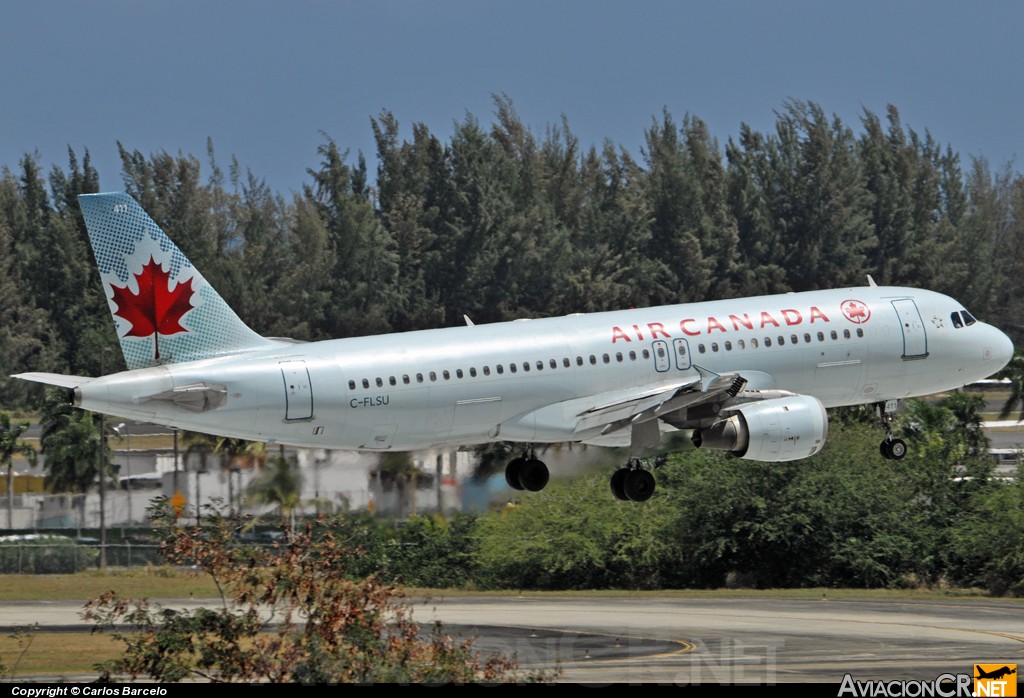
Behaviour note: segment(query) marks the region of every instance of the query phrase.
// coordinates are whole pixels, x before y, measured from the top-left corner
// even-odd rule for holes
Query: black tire
[[[887,459],[891,459],[892,457],[889,452],[888,446],[889,442],[887,440],[883,440],[880,444],[879,451],[883,458]]]
[[[519,468],[519,480],[520,488],[528,491],[535,492],[542,491],[549,481],[549,471],[547,467],[543,462],[536,459],[529,459]]]
[[[509,462],[505,471],[505,478],[508,486],[515,490],[522,490],[524,489],[520,482],[520,474],[522,470],[522,466],[527,462],[525,458],[519,457]]]
[[[894,439],[888,443],[887,449],[889,453],[889,457],[894,460],[901,460],[906,455],[907,449],[906,443],[900,439]]]
[[[624,492],[626,496],[630,501],[639,502],[645,502],[653,495],[655,488],[655,481],[653,476],[650,472],[643,470],[633,470],[626,473],[624,484]]]
[[[629,472],[628,468],[620,468],[613,473],[610,480],[611,491],[616,499],[622,501],[628,501],[629,499],[626,495],[624,487],[626,477]]]

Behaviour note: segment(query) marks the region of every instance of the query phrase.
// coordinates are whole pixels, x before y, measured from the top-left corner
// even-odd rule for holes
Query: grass
[[[0,602],[11,601],[80,600],[84,602],[109,590],[117,591],[121,596],[155,598],[217,598],[216,587],[209,577],[163,567],[151,567],[131,570],[44,575],[16,574],[0,575]]]
[[[117,658],[123,653],[124,644],[105,634],[93,634],[89,632],[26,632],[13,635],[0,636],[0,665],[10,674],[20,676],[35,674],[67,676],[83,675],[95,677],[100,673],[94,668],[96,664]]]

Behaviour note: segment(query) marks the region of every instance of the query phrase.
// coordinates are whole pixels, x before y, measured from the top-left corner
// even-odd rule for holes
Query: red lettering
[[[697,336],[701,333],[698,331],[694,331],[687,329],[686,325],[689,323],[696,323],[695,319],[690,318],[680,321],[680,328],[683,333],[689,336]]]
[[[786,320],[787,325],[794,325],[802,323],[802,316],[796,309],[783,309],[781,312]]]
[[[753,329],[753,326],[748,314],[745,312],[741,318],[735,315],[730,315],[729,317],[735,330],[739,330],[740,325],[742,325],[748,329]]]
[[[828,318],[817,306],[812,306],[810,310],[810,323],[814,323],[815,319],[820,319],[825,322],[829,322]]]
[[[643,341],[643,336],[639,326],[634,324],[633,326],[632,326],[637,335],[637,337],[639,341]]]
[[[613,337],[612,342],[613,344],[620,339],[621,339],[627,342],[632,342],[631,338],[621,329],[619,327],[615,326],[612,331],[613,331]]]
[[[766,324],[770,323],[776,327],[779,327],[780,325],[768,312],[762,311],[761,315],[760,324],[760,328],[763,329],[766,327]]]
[[[717,329],[725,333],[726,329],[714,316],[709,316],[708,321],[708,333],[710,334],[713,329]]]
[[[652,339],[656,339],[659,332],[666,338],[670,338],[670,336],[664,329],[664,325],[661,323],[648,323],[647,325],[648,329],[651,334]]]

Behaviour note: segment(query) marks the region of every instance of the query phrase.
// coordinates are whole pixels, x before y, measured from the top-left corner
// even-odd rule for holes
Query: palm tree
[[[84,495],[97,479],[100,448],[107,448],[106,440],[102,438],[91,412],[75,409],[67,403],[61,390],[49,390],[44,403],[42,421],[41,450],[45,454],[46,486],[52,492],[75,492],[79,495],[80,517],[84,520]],[[105,477],[110,477],[112,459],[108,452],[104,460],[107,470]]]
[[[999,417],[1005,419],[1019,406],[1018,420],[1024,419],[1024,354],[1016,353],[1009,363],[995,377],[1010,380],[1010,395],[1004,404]]]
[[[294,527],[294,511],[301,503],[301,494],[303,479],[299,469],[282,456],[277,456],[270,459],[260,472],[250,483],[247,489],[247,499],[249,503],[259,505],[273,505],[282,516],[289,516]]]
[[[17,454],[24,455],[32,466],[36,464],[36,450],[31,446],[19,441],[20,435],[29,427],[29,423],[23,423],[12,426],[9,415],[0,412],[0,466],[7,465],[7,529],[13,528],[13,493],[14,489],[13,468],[13,457]]]

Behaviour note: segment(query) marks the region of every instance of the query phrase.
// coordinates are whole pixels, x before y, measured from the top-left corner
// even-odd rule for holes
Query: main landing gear
[[[879,450],[883,458],[891,460],[900,460],[906,455],[907,447],[906,443],[901,439],[893,437],[893,431],[892,427],[896,406],[896,401],[890,401],[884,404],[879,403],[879,414],[883,427],[886,432],[886,437],[880,444]]]
[[[640,458],[631,458],[627,466],[616,470],[610,481],[611,490],[616,499],[623,501],[645,502],[653,495],[655,488],[655,481],[653,476],[649,471],[642,469]]]
[[[544,489],[549,480],[549,471],[545,463],[537,459],[534,450],[530,449],[521,456],[509,462],[506,468],[505,475],[507,484],[515,490],[536,492]]]

